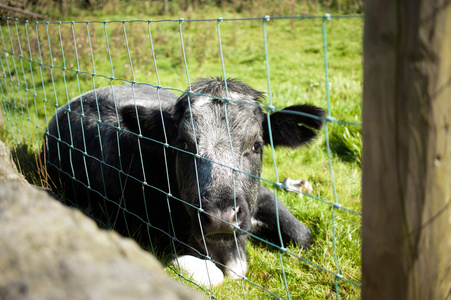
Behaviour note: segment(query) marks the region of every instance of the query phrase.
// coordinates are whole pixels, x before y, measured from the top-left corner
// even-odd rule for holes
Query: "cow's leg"
[[[291,241],[297,244],[303,248],[307,248],[310,246],[311,234],[310,229],[294,217],[288,209],[270,190],[261,185],[259,194],[252,216],[252,222],[253,226],[252,233],[259,237],[266,239],[280,246],[280,240],[279,231],[277,225],[277,213],[278,213],[280,228],[283,244],[284,247]],[[277,212],[276,211],[276,200],[277,202]]]

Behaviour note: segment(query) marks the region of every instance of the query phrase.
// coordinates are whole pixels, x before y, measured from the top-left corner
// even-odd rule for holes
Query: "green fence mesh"
[[[327,14],[323,16],[315,16],[199,19],[48,22],[33,22],[5,17],[0,18],[1,49],[0,60],[1,66],[0,103],[6,138],[18,153],[25,154],[28,160],[20,167],[25,171],[28,167],[34,183],[45,184],[42,179],[43,164],[37,159],[49,121],[56,111],[72,99],[100,87],[126,84],[151,86],[181,95],[196,79],[211,76],[234,77],[242,80],[258,90],[266,91],[267,103],[261,103],[262,110],[269,113],[300,102],[312,103],[326,109],[325,126],[318,139],[311,145],[299,150],[277,149],[266,147],[261,182],[275,192],[313,232],[313,244],[310,250],[301,250],[294,245],[285,248],[254,236],[255,241],[248,246],[250,255],[250,271],[238,283],[226,282],[222,288],[198,286],[212,298],[313,298],[323,299],[332,295],[337,298],[352,299],[359,296],[360,280],[360,175],[359,157],[361,149],[360,123],[361,75],[361,16],[335,16]],[[312,182],[314,191],[302,192],[302,200],[298,195],[287,191],[288,187],[281,183],[287,176],[297,176]],[[168,264],[168,269],[183,281],[191,281],[177,266]],[[107,195],[108,185],[95,192],[102,196]],[[234,292],[224,291],[226,284],[233,285]],[[235,163],[225,167],[240,172]],[[135,215],[145,225],[152,227],[151,223]],[[169,185],[168,199],[175,198]],[[164,131],[166,149],[175,148],[169,145]],[[105,227],[112,227],[110,223],[97,220]],[[119,126],[110,125],[116,131],[124,130]],[[147,158],[139,152],[141,164]],[[150,187],[144,178],[142,189]],[[167,233],[173,240],[178,241],[176,235]],[[72,162],[81,165],[87,161]],[[257,244],[266,245],[262,250]],[[116,171],[123,172],[122,165]],[[89,179],[85,187],[90,189]],[[87,138],[83,137],[86,149]],[[104,162],[103,155],[98,162]]]

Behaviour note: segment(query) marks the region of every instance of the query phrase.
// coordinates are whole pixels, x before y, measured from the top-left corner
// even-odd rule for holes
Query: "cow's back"
[[[153,188],[143,186],[142,181],[161,190],[168,191],[164,159],[162,156],[163,146],[156,143],[154,149],[142,147],[143,139],[123,128],[120,119],[120,108],[130,105],[139,105],[150,109],[167,112],[172,110],[177,99],[176,95],[170,92],[145,85],[127,85],[99,88],[76,97],[58,110],[49,123],[46,135],[47,144],[43,148],[48,174],[54,189],[63,194],[69,202],[86,210],[105,222],[107,226],[116,228],[123,214],[116,203],[136,213],[145,221],[152,216],[145,213],[143,197],[147,200],[160,198],[165,199],[164,194],[156,195]],[[154,202],[155,211],[159,211],[159,204]],[[137,225],[142,221],[135,218]],[[160,211],[157,216],[165,214]]]

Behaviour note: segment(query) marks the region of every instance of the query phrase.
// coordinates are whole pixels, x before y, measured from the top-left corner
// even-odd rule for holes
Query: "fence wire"
[[[336,237],[338,223],[344,219],[337,214],[355,215],[360,218],[359,204],[351,208],[343,205],[338,195],[334,169],[334,154],[331,150],[330,131],[332,126],[362,127],[359,120],[347,120],[334,117],[330,89],[327,34],[329,25],[340,19],[361,19],[363,16],[335,16],[327,14],[323,16],[293,16],[244,18],[136,20],[50,22],[33,22],[5,17],[0,18],[1,49],[0,60],[1,68],[0,101],[3,119],[10,139],[17,146],[27,145],[35,153],[39,152],[44,142],[43,137],[47,130],[47,125],[54,114],[72,99],[88,91],[102,87],[129,84],[133,87],[141,85],[155,87],[159,91],[168,91],[181,95],[188,92],[188,96],[210,96],[191,92],[191,86],[195,79],[212,75],[245,77],[267,92],[267,102],[259,105],[266,113],[281,111],[281,101],[273,101],[279,87],[272,82],[281,83],[271,73],[279,67],[271,62],[275,49],[270,47],[268,39],[277,40],[277,36],[268,33],[268,28],[275,22],[298,22],[311,20],[323,39],[318,41],[322,47],[316,51],[322,52],[324,76],[323,104],[326,109],[324,136],[328,162],[327,166],[332,190],[331,197],[324,198],[312,192],[302,192],[305,201],[326,207],[323,211],[331,216],[331,235],[332,253],[323,253],[333,257],[333,264],[325,263],[319,258],[306,258],[307,251],[296,251],[296,247],[285,248],[247,232],[258,242],[278,251],[280,278],[279,283],[282,289],[271,290],[264,280],[256,281],[250,276],[245,276],[239,281],[242,299],[248,298],[249,288],[259,289],[263,295],[278,298],[296,298],[295,287],[287,278],[286,270],[296,268],[287,256],[300,262],[297,267],[309,266],[328,276],[333,276],[333,290],[338,300],[349,285],[360,288],[360,274],[349,276],[343,271],[337,249],[341,246]],[[251,65],[247,74],[236,76],[238,66],[230,62],[231,40],[222,38],[225,30],[229,34],[247,22],[251,22],[249,35],[261,35],[262,57],[255,60],[259,67],[252,70],[253,61],[236,63]],[[269,147],[267,151],[273,163],[274,175],[272,179],[257,177],[264,185],[272,187],[275,194],[281,198],[287,195],[283,190],[290,188],[283,184],[274,147]],[[86,144],[91,142],[83,135],[84,149],[77,149],[70,143],[62,141],[59,133],[53,137],[74,151],[83,154],[84,161],[71,163],[86,165],[86,159],[94,159],[100,164],[105,164],[103,148],[101,158],[86,153]],[[166,232],[156,227],[147,219],[128,209],[125,200],[122,213],[133,216],[145,226],[161,231],[175,243],[183,243],[174,231]],[[166,130],[163,142],[142,135],[139,127],[139,148],[144,141],[162,144],[165,159],[169,150],[185,151],[169,144]],[[172,200],[177,201],[204,213],[201,209],[173,195],[170,184],[167,161],[165,161],[168,191],[158,190],[166,194],[167,204],[170,211]],[[113,204],[117,205],[116,201],[107,197],[109,187],[104,185],[102,189],[92,189],[87,175],[88,182],[77,181],[87,189]],[[256,176],[242,171],[235,164],[226,165],[203,158],[208,161],[233,171],[232,185],[235,186],[235,174],[243,173],[248,176]],[[199,41],[197,23],[203,23],[214,35],[204,34]],[[217,60],[219,67],[204,70],[203,59]],[[149,184],[144,173],[144,180],[128,178],[141,181],[143,197],[146,189],[160,189]],[[217,298],[214,286],[205,287],[197,286],[212,298]],[[123,131],[118,117],[118,126],[101,120],[99,111],[99,124],[105,123],[117,132]],[[173,265],[167,267],[185,281],[192,281]],[[109,166],[122,175],[126,168],[122,166]],[[108,221],[96,220],[106,228],[113,227]],[[37,173],[43,168],[38,164],[30,162]],[[187,151],[196,164],[197,152],[193,153]],[[172,74],[174,67],[170,65],[175,63],[180,72]],[[140,151],[140,164],[146,159],[145,155]],[[211,48],[220,53],[212,58]],[[162,101],[158,95],[159,105],[162,114]],[[302,42],[302,31],[296,35]],[[178,45],[171,43],[171,39],[178,40]],[[118,145],[119,154],[125,150]],[[291,23],[290,27],[295,28],[298,23]],[[178,222],[171,217],[170,223]],[[72,178],[74,173],[65,173]],[[211,260],[207,251],[206,260]],[[226,101],[230,101],[227,91]],[[79,116],[85,117],[83,110]],[[104,176],[102,167],[100,176]],[[129,235],[134,236],[130,228]],[[127,183],[121,182],[121,187]]]

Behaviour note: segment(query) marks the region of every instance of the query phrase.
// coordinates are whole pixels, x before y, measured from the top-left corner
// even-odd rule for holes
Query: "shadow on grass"
[[[355,162],[361,167],[362,147],[362,138],[361,127],[355,126],[337,126],[333,127],[329,135],[329,142],[331,151],[336,154],[339,158],[345,162],[349,162],[350,163]]]

